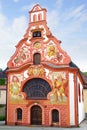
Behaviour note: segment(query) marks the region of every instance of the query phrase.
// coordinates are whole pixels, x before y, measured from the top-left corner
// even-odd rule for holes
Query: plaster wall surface
[[[75,103],[73,99],[74,99],[74,85],[73,74],[71,72],[69,75],[69,90],[70,94],[69,98],[70,102],[70,125],[75,125],[75,104],[74,106]]]

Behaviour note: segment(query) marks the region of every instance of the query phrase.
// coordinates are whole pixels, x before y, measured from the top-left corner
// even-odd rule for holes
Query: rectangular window
[[[33,33],[33,37],[41,37],[41,31],[36,31],[34,32]]]
[[[33,64],[36,65],[40,64],[41,56],[39,53],[35,53],[33,57]]]
[[[17,111],[17,120],[22,120],[22,109],[18,108]]]

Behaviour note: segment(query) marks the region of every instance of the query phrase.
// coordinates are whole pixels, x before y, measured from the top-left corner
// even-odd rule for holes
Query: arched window
[[[54,123],[58,123],[59,121],[59,114],[58,110],[54,109],[53,111],[52,109],[52,122]]]
[[[23,92],[25,92],[27,96],[28,99],[46,99],[47,98],[47,94],[51,91],[51,88],[47,81],[44,80],[40,78],[34,78],[26,82],[23,88]]]
[[[17,110],[17,120],[22,120],[22,110],[23,109],[19,108]]]
[[[36,20],[36,16],[37,17],[34,13],[33,18],[33,22],[37,21]]]
[[[40,14],[38,14],[38,19],[39,21],[42,20],[42,15]]]
[[[82,91],[82,101],[84,101],[84,97],[83,88]]]
[[[41,58],[41,57],[40,53],[35,53],[33,56],[33,64],[36,65],[40,64]]]
[[[78,90],[79,102],[81,102],[81,95],[80,84],[78,84]]]

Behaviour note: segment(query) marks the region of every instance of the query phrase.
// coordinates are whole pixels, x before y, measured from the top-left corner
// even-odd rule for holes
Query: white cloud
[[[11,30],[14,30],[12,31],[13,37],[16,37],[16,40],[20,40],[20,35],[22,37],[25,32],[26,24],[27,26],[26,18],[24,16],[20,16],[22,17],[16,18],[14,19],[12,25],[11,26]],[[12,39],[13,39],[13,38],[12,37]]]
[[[69,14],[65,15],[65,20],[66,20],[73,19],[71,20],[75,19],[75,20],[81,17],[84,12],[83,13],[85,6],[83,3],[82,5],[72,8],[71,7],[68,11],[68,13]]]
[[[48,13],[48,24],[51,30],[53,35],[54,35],[59,39],[63,41],[63,43],[61,45],[62,49],[63,47],[64,49],[70,56],[72,61],[76,63],[81,70],[86,70],[87,72],[87,61],[86,63],[87,55],[87,48],[86,50],[87,42],[87,36],[86,38],[85,33],[86,32],[87,34],[87,28],[85,27],[85,30],[84,28],[84,24],[86,24],[87,22],[87,10],[84,4],[83,4],[81,5],[80,5],[76,7],[72,8],[73,7],[69,8],[68,8],[61,13],[61,10],[58,10],[58,8],[56,8]],[[63,5],[63,2],[63,1],[61,0],[60,1],[61,3],[59,3]],[[57,2],[60,2],[58,0]],[[84,30],[86,31],[84,33]],[[84,38],[85,37],[85,40]]]
[[[63,3],[63,0],[56,0],[56,5],[57,3],[58,8],[61,8]]]
[[[5,23],[7,18],[2,14],[0,14],[0,27],[4,27]]]
[[[17,45],[17,44],[21,39],[23,36],[27,28],[27,24],[26,19],[24,16],[21,16],[17,18],[14,18],[11,24],[7,26],[8,20],[3,14],[0,14],[0,58],[1,56],[0,61],[0,68],[5,69],[7,65],[7,63],[9,59],[14,53],[15,49],[15,45]]]
[[[2,5],[0,1],[0,10],[2,10]]]
[[[50,11],[52,12],[48,12],[47,19],[47,21],[49,25],[49,27],[53,29],[53,30],[58,26],[59,20],[59,15],[57,11],[55,10]]]
[[[33,3],[29,5],[24,5],[21,10],[24,11],[30,11],[35,4],[36,3]]]
[[[68,9],[64,11],[64,9],[62,13],[57,9],[56,8],[48,13],[48,24],[51,26],[48,26],[52,29],[53,33],[57,35],[58,37],[58,35],[62,38],[69,38],[69,35],[70,37],[73,32],[73,34],[77,32],[78,32],[78,30],[83,28],[85,22],[86,24],[87,20],[87,11],[85,7],[86,6],[82,4],[82,5],[76,7],[72,9],[73,8],[68,8]]]

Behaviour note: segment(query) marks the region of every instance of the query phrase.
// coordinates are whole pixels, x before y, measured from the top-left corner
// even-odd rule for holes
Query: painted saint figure
[[[65,90],[67,86],[66,87],[67,83],[67,80],[65,78],[64,79],[62,75],[58,75],[60,76],[57,76],[57,78],[53,80],[53,88],[51,92],[49,94],[49,98],[51,102],[65,102],[66,101],[66,97]]]

